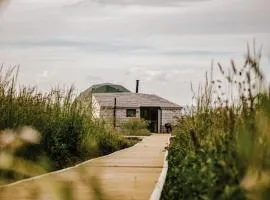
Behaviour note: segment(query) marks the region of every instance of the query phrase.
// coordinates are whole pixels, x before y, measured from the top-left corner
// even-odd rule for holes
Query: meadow
[[[260,68],[261,51],[256,51],[252,52],[248,48],[243,65],[238,67],[232,59],[230,67],[225,68],[219,62],[218,67],[222,79],[214,79],[212,70],[206,74],[206,80],[204,85],[199,87],[198,91],[194,93],[194,97],[195,105],[186,110],[186,113],[179,119],[174,131],[175,138],[173,138],[170,146],[168,158],[169,168],[165,185],[163,190],[162,199],[208,200],[213,199],[252,199],[257,200],[270,199],[270,95],[270,89]]]
[[[85,104],[77,99],[72,86],[68,90],[56,88],[47,93],[40,93],[36,87],[22,86],[18,85],[17,82],[19,67],[8,68],[0,67],[0,170],[0,180],[3,184],[71,166],[83,161],[96,157],[108,154],[113,152],[133,145],[135,143],[125,139],[121,136],[113,129],[107,126],[104,121],[93,118],[90,104]]]

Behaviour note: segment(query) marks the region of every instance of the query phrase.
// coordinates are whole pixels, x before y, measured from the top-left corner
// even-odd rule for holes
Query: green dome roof
[[[111,93],[126,92],[130,92],[129,90],[124,87],[120,85],[108,83],[104,83],[102,84],[98,84],[94,85],[82,92],[79,96],[79,98],[83,99],[87,99],[90,98],[92,93]]]
[[[92,86],[85,91],[85,92],[90,93],[88,92],[95,93],[108,93],[125,92],[130,92],[129,90],[124,87],[123,86],[109,83],[104,83],[102,84],[97,84]]]

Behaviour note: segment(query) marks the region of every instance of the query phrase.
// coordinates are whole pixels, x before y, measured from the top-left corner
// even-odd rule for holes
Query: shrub
[[[146,136],[150,135],[150,131],[147,129],[148,125],[147,121],[146,121],[142,119],[136,118],[132,118],[128,120],[128,121],[121,124],[121,132],[125,135],[142,136]]]
[[[269,124],[270,116],[270,95],[268,87],[264,86],[263,76],[259,67],[260,54],[255,52],[253,56],[248,52],[243,67],[239,69],[231,61],[231,67],[227,75],[221,64],[218,65],[221,73],[224,77],[224,79],[213,80],[206,77],[206,82],[205,86],[196,97],[196,107],[192,107],[188,114],[179,120],[177,127],[173,132],[176,136],[169,148],[169,153],[168,158],[169,168],[165,186],[163,190],[162,199],[263,199],[269,199],[270,177],[270,150]],[[230,92],[226,93],[228,87]]]

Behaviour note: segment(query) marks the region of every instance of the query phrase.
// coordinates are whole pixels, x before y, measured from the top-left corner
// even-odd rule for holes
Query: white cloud
[[[270,2],[266,0],[230,0],[226,1],[220,0],[199,1],[175,0],[162,1],[158,0],[86,0],[82,1],[72,0],[13,0],[6,11],[2,14],[0,26],[0,61],[9,64],[21,64],[22,82],[29,84],[36,84],[43,89],[47,89],[58,83],[68,85],[75,84],[80,90],[89,87],[89,84],[101,82],[114,82],[122,84],[130,88],[134,88],[134,81],[138,78],[142,80],[142,91],[148,93],[155,93],[179,103],[188,102],[190,98],[189,87],[190,81],[196,82],[203,79],[204,71],[210,67],[211,59],[220,60],[224,62],[234,58],[238,60],[244,55],[246,41],[256,38],[258,44],[264,44],[265,55],[270,55],[270,27]],[[270,62],[262,61],[263,66]],[[179,90],[184,92],[175,93]]]
[[[188,76],[194,73],[195,72],[194,69],[186,68],[184,69],[178,68],[175,66],[168,66],[164,67],[163,65],[163,69],[147,69],[143,67],[136,67],[129,69],[126,73],[126,75],[132,77],[133,80],[139,79],[148,82],[153,82],[151,81],[158,82],[159,82],[163,84],[167,84],[167,83],[180,78],[183,76]]]

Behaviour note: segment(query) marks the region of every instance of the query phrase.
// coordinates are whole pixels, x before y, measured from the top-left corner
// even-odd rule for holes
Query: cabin
[[[113,122],[116,128],[120,128],[121,123],[125,122],[132,118],[141,118],[149,122],[149,130],[153,133],[159,133],[166,132],[165,124],[170,123],[172,124],[177,118],[181,116],[181,111],[182,107],[163,98],[153,94],[146,94],[138,93],[138,83],[137,81],[136,93],[131,92],[122,86],[108,83],[95,85],[91,87],[79,96],[89,96],[91,93],[91,103],[94,117],[104,119]]]

